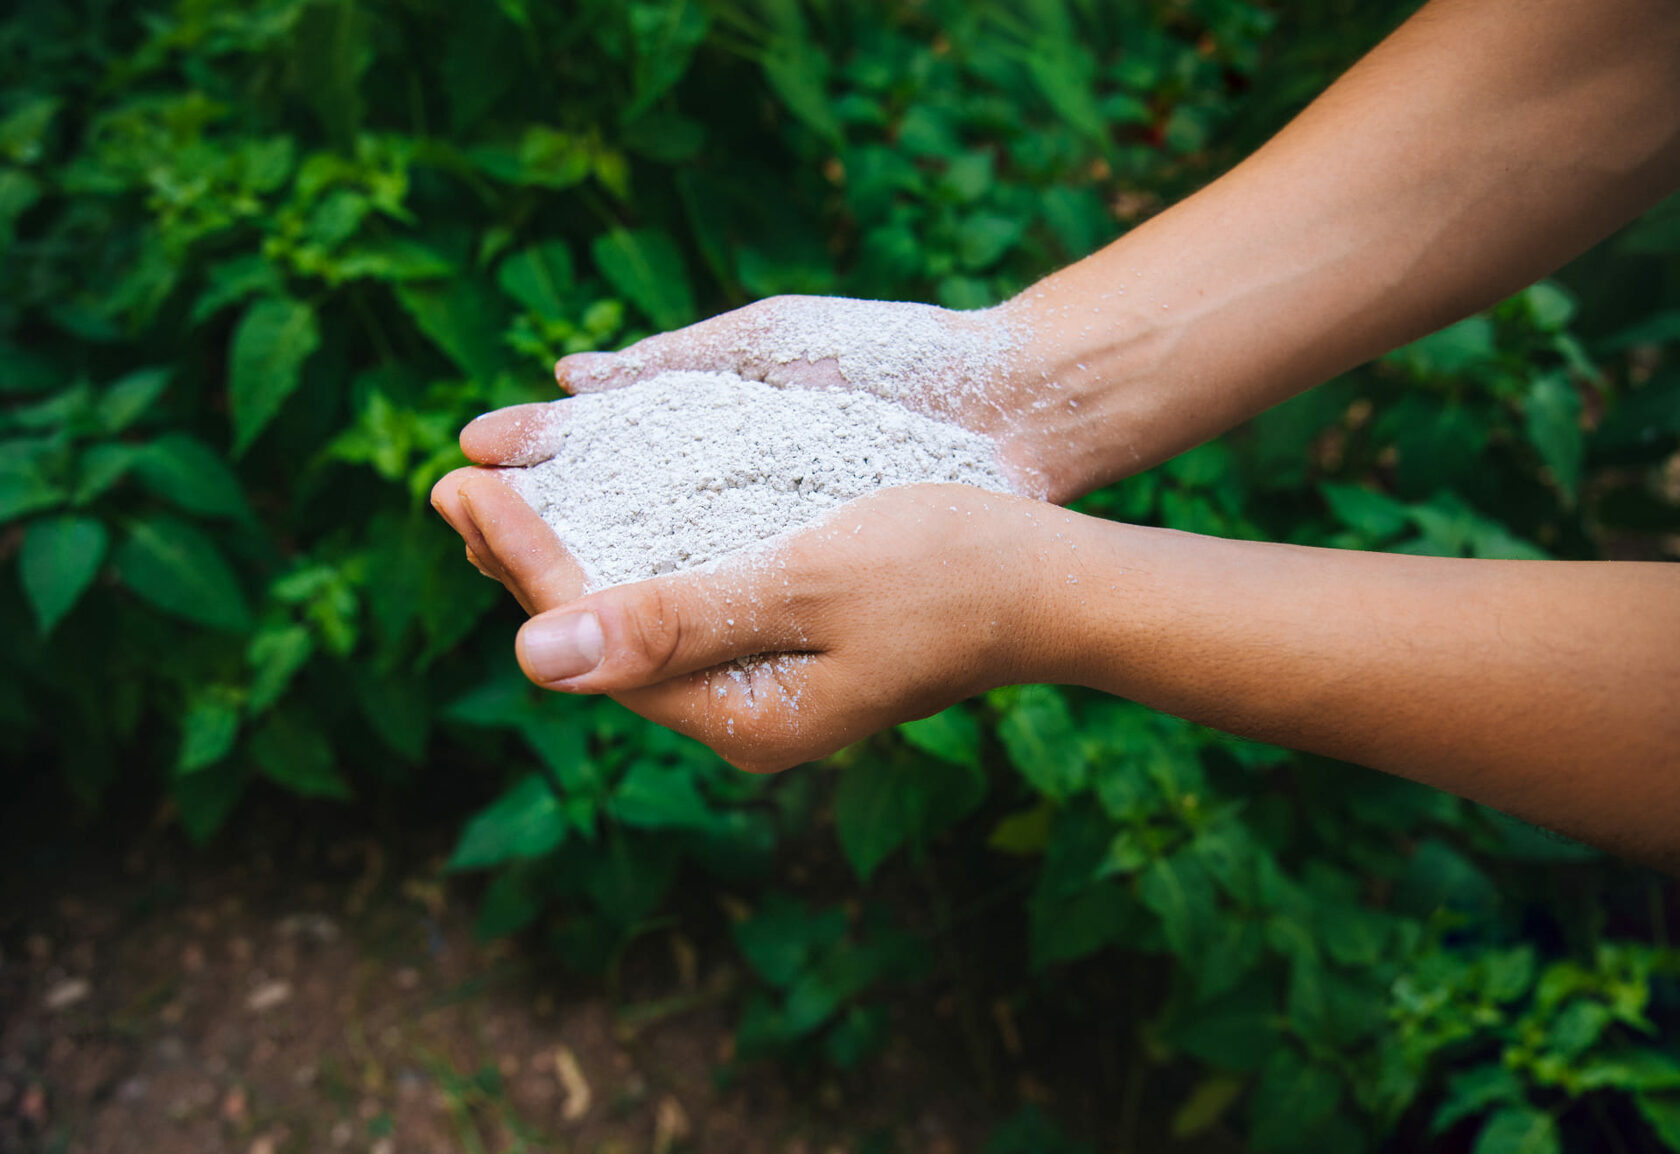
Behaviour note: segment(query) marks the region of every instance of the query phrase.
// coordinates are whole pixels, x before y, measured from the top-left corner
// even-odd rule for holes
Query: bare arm
[[[580,574],[534,513],[495,476],[481,472],[460,484],[451,513],[476,555],[537,614],[520,632],[519,659],[533,682],[565,692],[611,693],[645,716],[698,738],[744,769],[780,770],[1002,683],[1045,682],[1087,685],[1244,736],[1338,757],[1423,781],[1653,864],[1680,871],[1680,567],[1660,564],[1487,561],[1390,555],[1227,540],[1107,521],[958,486],[893,489],[840,508],[822,525],[778,545],[776,564],[679,574],[581,596]],[[765,651],[798,651],[799,661],[760,665],[751,692],[720,664]],[[713,595],[719,586],[734,592],[728,607]]]
[[[1011,305],[1030,314],[1035,357],[1066,398],[1047,443],[1073,446],[1056,461],[1058,492],[1080,492],[1165,459],[1314,384],[1500,299],[1566,262],[1680,185],[1680,4],[1670,0],[1434,0],[1330,88],[1274,139],[1223,178],[1078,264],[1048,278]]]
[[[581,354],[561,360],[556,375],[574,392],[612,388],[670,368],[727,370],[774,383],[873,390],[993,436],[1024,490],[1060,503],[1169,457],[1300,391],[1506,296],[1567,261],[1680,185],[1680,3],[1675,0],[1434,0],[1338,81],[1270,142],[1224,177],[1110,245],[990,311],[961,313],[919,305],[780,296],[647,340],[619,354]],[[469,426],[462,447],[480,463],[515,463],[541,410],[510,409]],[[846,372],[846,334],[896,332],[912,342],[890,382]]]
[[[1680,870],[1680,565],[1490,561],[1388,555],[1214,539],[1170,531],[1102,523],[1084,525],[1080,562],[1092,571],[1078,586],[1052,587],[1059,638],[1046,679],[1090,685],[1238,734],[1349,760],[1425,782],[1648,862]]]

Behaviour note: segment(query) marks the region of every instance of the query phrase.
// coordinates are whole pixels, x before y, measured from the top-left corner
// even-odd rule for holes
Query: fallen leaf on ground
[[[71,978],[58,983],[45,995],[44,1004],[49,1011],[57,1011],[66,1009],[82,1001],[89,996],[92,990],[91,984],[84,978]]]
[[[581,1119],[588,1111],[592,1102],[592,1090],[579,1065],[576,1055],[569,1047],[562,1044],[556,1048],[554,1059],[557,1076],[561,1082],[565,1097],[562,1106],[562,1116],[565,1121],[575,1121]]]
[[[282,979],[266,982],[255,989],[248,997],[246,1003],[248,1009],[254,1012],[262,1013],[282,1005],[292,997],[293,990],[290,982]]]

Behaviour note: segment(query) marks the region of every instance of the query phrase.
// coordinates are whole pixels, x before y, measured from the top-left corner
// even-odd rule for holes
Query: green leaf
[[[305,797],[323,797],[348,801],[352,795],[349,786],[335,769],[332,747],[315,723],[300,713],[277,712],[271,715],[251,739],[249,748],[253,758],[267,777],[286,788]]]
[[[585,890],[600,913],[615,925],[626,930],[652,914],[669,890],[678,866],[678,843],[669,837],[634,838],[617,826],[605,840],[604,851],[594,854]]]
[[[594,795],[602,791],[604,780],[600,768],[589,755],[588,736],[579,717],[546,710],[527,719],[513,721],[530,747],[550,770],[566,792]]]
[[[959,228],[957,252],[960,263],[971,271],[983,270],[997,262],[1022,235],[1026,222],[1018,217],[986,213],[977,213],[965,220]]]
[[[1523,1106],[1503,1109],[1493,1115],[1481,1130],[1474,1148],[1474,1154],[1561,1154],[1561,1139],[1551,1114],[1529,1107]]]
[[[567,293],[573,288],[574,272],[570,250],[563,241],[551,240],[519,251],[504,259],[497,270],[497,283],[505,292],[533,312],[547,319],[561,319],[567,315]]]
[[[1399,534],[1409,523],[1407,510],[1404,504],[1386,495],[1365,487],[1335,482],[1323,482],[1319,488],[1332,513],[1346,526],[1362,531],[1374,539],[1385,539]]]
[[[1652,208],[1618,237],[1616,247],[1620,252],[1638,255],[1664,255],[1680,253],[1680,194],[1672,194]]]
[[[1071,714],[1062,695],[1049,686],[1030,685],[1021,688],[1013,706],[999,724],[998,733],[1013,762],[1027,780],[1041,793],[1055,800],[1065,800],[1085,784],[1086,765]]]
[[[1172,1136],[1179,1141],[1187,1140],[1205,1132],[1217,1124],[1240,1097],[1247,1084],[1244,1080],[1227,1075],[1214,1074],[1204,1078],[1196,1085],[1174,1114],[1171,1125]]]
[[[933,756],[955,764],[979,768],[980,738],[978,725],[973,716],[959,704],[926,718],[899,725],[899,731],[909,744]]]
[[[144,452],[142,447],[124,442],[109,442],[90,445],[77,460],[76,480],[73,502],[76,506],[83,507],[100,497],[127,474]]]
[[[1670,1150],[1680,1151],[1680,1095],[1670,1094],[1661,1095],[1639,1094],[1634,1098],[1641,1113],[1652,1127],[1660,1141]]]
[[[1552,373],[1540,377],[1534,384],[1525,403],[1526,431],[1529,439],[1550,469],[1558,485],[1572,502],[1578,490],[1583,453],[1583,435],[1580,423],[1582,401],[1577,391],[1562,373]]]
[[[259,254],[241,254],[212,266],[207,274],[208,286],[194,303],[190,318],[193,325],[200,324],[223,309],[258,294],[279,298],[284,292],[284,279],[280,270],[269,260]]]
[[[1045,33],[1027,56],[1028,69],[1039,90],[1047,99],[1060,119],[1093,141],[1105,138],[1107,129],[1102,117],[1093,87],[1095,63],[1090,49],[1072,38],[1064,39]]]
[[[245,631],[250,625],[250,613],[246,599],[230,566],[212,541],[190,525],[171,516],[159,515],[134,522],[115,556],[115,566],[125,585],[157,609],[202,625],[232,631]]]
[[[40,201],[44,191],[41,182],[26,173],[14,168],[0,168],[0,255],[10,248],[15,237],[14,230],[17,219]],[[0,391],[5,391],[5,386],[0,384]]]
[[[693,320],[696,314],[686,266],[679,248],[669,234],[657,229],[616,229],[596,238],[590,247],[594,262],[608,282],[661,329],[680,328]]]
[[[1680,1059],[1659,1050],[1641,1048],[1617,1050],[1609,1053],[1596,1053],[1581,1062],[1575,1071],[1576,1082],[1583,1089],[1609,1088],[1647,1093],[1680,1090]]]
[[[64,100],[57,96],[31,96],[20,100],[0,123],[0,156],[12,163],[25,166],[36,164],[44,158],[51,126]]]
[[[1657,311],[1616,332],[1597,344],[1597,348],[1606,353],[1620,351],[1629,347],[1644,344],[1661,344],[1680,341],[1680,309],[1670,308]]]
[[[1174,1027],[1168,1037],[1171,1044],[1216,1068],[1253,1072],[1263,1067],[1279,1046],[1279,1012],[1272,1002],[1270,992],[1256,986],[1246,987],[1193,1010],[1185,1020]]]
[[[300,383],[303,364],[320,344],[316,315],[309,306],[287,297],[262,297],[246,309],[232,338],[228,372],[229,405],[234,431],[234,455],[242,454],[275,416],[283,404]]]
[[[613,793],[609,805],[611,812],[626,825],[647,828],[700,828],[710,824],[712,813],[696,788],[693,770],[684,765],[666,766],[650,760],[634,764]]]
[[[522,136],[517,154],[512,164],[494,162],[486,150],[476,150],[478,155],[489,162],[493,174],[516,183],[529,184],[557,191],[570,188],[584,181],[589,175],[596,151],[588,139],[568,133],[556,131],[543,125],[531,125]]]
[[[1312,1140],[1315,1131],[1336,1113],[1342,1094],[1340,1082],[1332,1070],[1308,1060],[1292,1047],[1284,1047],[1277,1050],[1266,1064],[1250,1104],[1251,1123],[1250,1138],[1254,1150],[1266,1153],[1313,1149]]]
[[[515,860],[540,857],[557,848],[563,840],[566,828],[557,799],[542,775],[533,773],[526,776],[468,822],[446,867],[449,871],[481,868]]]
[[[1486,1064],[1452,1075],[1448,1083],[1447,1095],[1431,1122],[1431,1134],[1441,1134],[1461,1120],[1479,1113],[1496,1104],[1521,1103],[1525,1097],[1523,1083],[1513,1070],[1501,1064]]]
[[[174,778],[170,784],[170,795],[183,828],[194,843],[201,844],[221,827],[241,799],[248,785],[248,774],[243,766],[225,764],[202,772]]]
[[[26,514],[57,505],[65,499],[66,493],[62,487],[47,475],[39,458],[34,461],[0,461],[0,524],[16,519]]]
[[[176,775],[187,775],[202,771],[219,762],[232,750],[239,730],[240,710],[237,694],[225,686],[210,686],[194,690],[182,719],[182,742],[176,765]]]
[[[1020,856],[1029,856],[1042,853],[1049,839],[1054,810],[1053,804],[1045,798],[1033,806],[1000,819],[987,840],[988,847],[1004,853]]]
[[[881,862],[916,833],[920,826],[922,807],[914,770],[899,767],[882,758],[865,758],[844,768],[834,800],[834,820],[841,847],[860,880],[867,882]]]
[[[169,432],[136,451],[131,466],[136,477],[150,492],[188,512],[209,516],[243,517],[249,512],[241,485],[223,458],[202,442],[182,432]]]
[[[330,265],[328,271],[331,279],[339,282],[364,278],[393,283],[438,279],[455,274],[457,268],[448,258],[421,243],[402,237],[354,244]]]
[[[1570,1061],[1575,1060],[1598,1040],[1612,1020],[1611,1010],[1601,1002],[1583,999],[1569,1004],[1554,1018],[1547,1041],[1549,1049]]]
[[[441,284],[404,283],[395,287],[397,299],[426,336],[472,379],[479,382],[493,382],[507,360],[500,343],[500,335],[506,320],[506,309],[494,293],[476,280],[462,277]]]
[[[1077,961],[1117,942],[1126,941],[1142,928],[1135,904],[1120,885],[1098,883],[1068,896],[1056,897],[1036,893],[1029,903],[1029,944],[1031,965],[1036,972],[1061,962]]]
[[[162,395],[171,375],[171,369],[154,367],[134,371],[106,388],[100,396],[97,405],[98,419],[101,430],[108,434],[116,434],[126,429],[146,411]]]
[[[1168,858],[1157,859],[1139,878],[1139,899],[1160,918],[1168,944],[1184,963],[1194,967],[1200,965],[1218,930],[1219,907],[1212,879],[1193,851],[1185,851]]]
[[[843,141],[842,129],[826,91],[828,58],[808,41],[789,38],[773,47],[762,60],[765,79],[790,112],[832,147],[839,147]]]
[[[1509,1003],[1521,997],[1529,991],[1535,980],[1537,964],[1534,946],[1527,943],[1507,949],[1491,951],[1480,960],[1483,973],[1483,991],[1488,998],[1497,1003]]]
[[[410,762],[419,762],[424,754],[431,728],[431,704],[426,691],[426,683],[420,679],[393,673],[385,676],[365,675],[359,680],[358,693],[363,713],[373,731],[393,750]]]
[[[66,515],[35,521],[29,525],[24,536],[19,563],[21,582],[42,635],[48,634],[73,607],[94,579],[107,551],[109,536],[103,524],[91,518]]]
[[[1573,295],[1555,281],[1544,280],[1530,286],[1521,294],[1536,325],[1546,331],[1557,331],[1566,327],[1579,308]]]
[[[1415,375],[1426,380],[1459,376],[1494,359],[1498,352],[1494,326],[1489,317],[1476,315],[1456,323],[1411,343],[1389,354],[1387,359],[1405,366]]]
[[[286,624],[278,627],[266,627],[253,637],[246,651],[246,662],[252,673],[247,705],[253,715],[263,713],[279,700],[292,679],[315,652],[315,641],[307,627],[299,624]]]
[[[660,3],[630,3],[626,13],[635,49],[634,97],[622,117],[627,121],[635,119],[681,79],[687,71],[694,52],[706,35],[709,21],[707,11],[695,0],[665,0]]]
[[[813,913],[804,903],[773,891],[752,915],[734,926],[733,935],[737,946],[748,963],[766,982],[778,987],[789,986],[810,963],[812,958],[839,942],[845,935],[847,920],[844,910],[837,907]]]

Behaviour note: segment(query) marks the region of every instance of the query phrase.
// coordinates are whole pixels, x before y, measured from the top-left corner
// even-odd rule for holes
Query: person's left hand
[[[953,484],[886,489],[840,507],[810,528],[710,566],[582,595],[583,574],[551,530],[494,469],[468,468],[451,473],[434,488],[433,503],[463,537],[475,565],[507,586],[534,617],[522,627],[516,648],[521,667],[536,684],[565,693],[607,693],[644,717],[696,738],[742,769],[767,773],[822,756],[891,725],[932,714],[972,694],[1013,681],[1054,679],[1057,650],[1045,560],[1050,551],[1068,554],[1053,567],[1059,574],[1078,561],[1072,526],[1086,518],[1030,500]]]

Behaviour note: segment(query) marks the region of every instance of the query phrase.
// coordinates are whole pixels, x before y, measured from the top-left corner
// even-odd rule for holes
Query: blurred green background
[[[1055,1119],[1032,1107],[993,1134],[990,1152],[1133,1148],[1140,1124],[1186,1142],[1216,1131],[1253,1150],[1680,1151],[1680,957],[1668,935],[1680,908],[1672,883],[1450,797],[1363,770],[1234,739],[1111,698],[1046,687],[1007,688],[771,780],[751,778],[609,703],[544,695],[528,687],[510,658],[516,607],[469,567],[424,497],[458,458],[454,433],[481,410],[552,396],[551,363],[785,291],[988,305],[1119,235],[1251,150],[1401,18],[1411,5],[1229,0],[700,0],[444,3],[439,0],[15,0],[0,23],[0,720],[10,819],[48,809],[90,824],[114,806],[160,817],[196,843],[287,795],[362,812],[371,830],[427,792],[468,799],[449,869],[484,872],[479,932],[526,938],[577,970],[610,973],[636,939],[712,886],[747,895],[724,937],[753,979],[735,1009],[738,1055],[848,1071],[873,1062],[905,1001],[975,981],[1074,1051],[1107,1054],[1087,1075],[1116,1109]],[[1095,514],[1221,535],[1479,557],[1680,557],[1680,205],[1671,202],[1552,279],[1080,504]],[[814,855],[834,869],[788,872],[790,857]]]

